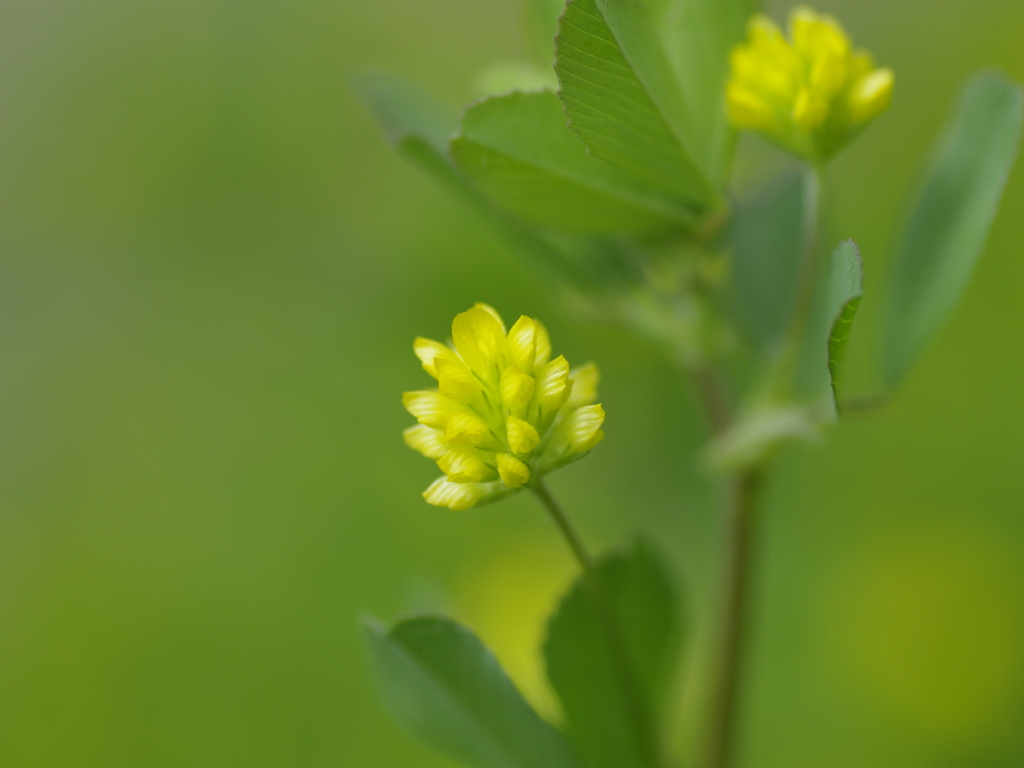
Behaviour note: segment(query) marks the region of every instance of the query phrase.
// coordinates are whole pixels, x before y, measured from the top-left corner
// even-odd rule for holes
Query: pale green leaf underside
[[[388,632],[369,623],[365,628],[373,663],[384,699],[392,715],[418,740],[447,756],[474,768],[583,768],[561,735],[531,709],[490,653],[470,631],[448,619],[427,617],[401,622]]]
[[[549,677],[562,703],[570,733],[593,768],[648,768],[649,764],[641,739],[624,707],[615,666],[610,655],[604,632],[584,584],[578,582],[563,599],[550,622],[544,652]],[[655,712],[665,695],[682,637],[677,595],[656,553],[648,547],[637,545],[628,552],[603,559],[598,569],[648,703]]]
[[[838,411],[841,380],[842,364],[854,321],[863,293],[863,275],[862,258],[855,244],[851,240],[840,244],[832,256],[828,294],[828,304],[831,309],[833,319],[827,340],[828,368],[832,394]]]
[[[555,67],[560,85],[560,96],[573,129],[593,154],[616,165],[647,186],[686,202],[705,207],[716,205],[717,195],[708,175],[687,142],[687,108],[669,60],[662,47],[655,21],[642,0],[569,0],[559,23]]]
[[[959,303],[981,254],[1019,148],[1024,117],[1024,94],[1020,86],[998,72],[986,72],[974,78],[967,86],[935,152],[896,255],[885,356],[886,383],[891,389],[899,384],[910,366]]]
[[[461,134],[451,142],[451,152],[462,172],[493,201],[529,225],[579,234],[650,233],[686,226],[691,220],[689,212],[633,180],[614,166],[588,153],[578,137],[568,130],[560,102],[552,91],[513,93],[488,99],[470,107],[463,117]]]
[[[743,39],[746,21],[756,9],[754,0],[648,0],[663,41],[663,46],[672,65],[686,104],[686,132],[697,159],[716,186],[722,185],[726,180],[734,142],[734,132],[728,121],[724,103],[724,91],[729,71],[729,50]]]
[[[760,350],[770,353],[778,346],[791,315],[799,274],[803,221],[803,181],[800,173],[792,173],[773,181],[753,195],[740,201],[736,207],[731,230],[732,258],[733,315],[744,335]]]

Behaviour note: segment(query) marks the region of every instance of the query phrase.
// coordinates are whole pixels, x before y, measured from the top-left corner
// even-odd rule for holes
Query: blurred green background
[[[479,629],[542,707],[545,699],[533,653],[540,621],[572,570],[539,508],[527,497],[464,514],[429,508],[418,495],[438,471],[402,445],[400,392],[427,383],[410,347],[415,334],[444,337],[453,314],[478,301],[542,317],[570,362],[599,361],[608,439],[591,457],[556,476],[553,488],[597,548],[642,530],[678,563],[699,626],[690,663],[699,674],[718,533],[711,485],[695,461],[704,426],[687,391],[660,353],[616,329],[583,323],[557,304],[467,212],[389,150],[347,84],[347,76],[372,66],[412,77],[456,106],[469,98],[474,76],[486,63],[522,57],[517,5],[513,0],[247,1],[5,0],[0,6],[0,766],[446,766],[400,734],[380,710],[367,673],[356,620],[365,611],[387,619],[423,608],[449,610]],[[967,301],[886,414],[786,451],[768,493],[750,681],[743,714],[745,764],[762,768],[994,768],[1024,764],[1024,367],[1019,315],[1024,279],[1024,173],[1017,172]],[[836,235],[856,237],[865,254],[868,292],[851,356],[853,383],[870,388],[888,245],[906,191],[962,80],[978,66],[997,65],[1024,80],[1024,3],[1009,0],[829,0],[852,34],[898,72],[895,107],[836,163],[829,178]],[[692,722],[693,694],[679,707],[679,723]]]

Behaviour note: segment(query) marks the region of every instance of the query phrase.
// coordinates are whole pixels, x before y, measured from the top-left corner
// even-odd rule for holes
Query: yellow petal
[[[538,320],[534,318],[534,341],[535,345],[534,370],[546,364],[550,359],[552,348],[549,335],[545,326]]]
[[[873,120],[888,108],[891,102],[894,83],[894,74],[890,68],[881,68],[870,73],[854,85],[848,97],[848,106],[851,123],[860,124]]]
[[[875,69],[875,63],[874,58],[871,53],[865,50],[860,49],[855,51],[852,55],[850,63],[850,78],[854,83]]]
[[[485,496],[491,492],[491,487],[485,484],[467,483],[453,483],[443,476],[433,482],[423,493],[425,500],[432,505],[446,507],[454,511],[460,511],[473,507]]]
[[[442,394],[454,400],[461,402],[467,402],[480,392],[480,384],[462,360],[452,361],[438,357],[435,361],[435,369],[439,384],[439,389]]]
[[[506,420],[506,430],[509,447],[513,453],[520,455],[527,455],[536,447],[540,440],[539,434],[534,426],[525,420],[512,416]]]
[[[537,408],[542,417],[546,417],[559,408],[565,403],[570,393],[569,366],[564,356],[560,356],[541,367],[536,373],[536,382],[533,403]]]
[[[503,320],[498,312],[491,306],[485,303],[479,302],[474,305],[475,308],[484,310],[496,319],[502,330],[503,335],[506,332],[505,325]]]
[[[569,445],[573,454],[588,451],[604,437],[600,429],[605,419],[605,413],[600,403],[579,408],[572,412],[559,427],[559,431]]]
[[[803,82],[804,66],[795,50],[783,40],[763,54],[759,79],[762,92],[771,98],[777,109],[792,102]]]
[[[790,34],[794,47],[801,53],[808,64],[812,64],[819,58],[826,55],[833,55],[843,59],[849,56],[851,45],[850,40],[835,18],[825,15],[820,15],[806,7],[800,6],[793,9],[790,16]]]
[[[733,47],[729,54],[731,77],[733,82],[746,86],[756,85],[760,79],[759,75],[763,67],[763,62],[752,45],[741,44]]]
[[[508,488],[518,488],[528,481],[530,477],[530,471],[526,464],[513,456],[506,453],[501,453],[496,456],[499,476]]]
[[[437,379],[436,364],[436,359],[445,359],[458,362],[457,354],[446,345],[434,340],[418,337],[414,342],[414,352],[421,361],[425,370],[433,377]]]
[[[520,411],[526,408],[530,402],[535,388],[535,382],[533,378],[513,366],[509,366],[502,372],[500,384],[500,393],[502,402],[509,410]]]
[[[488,442],[491,437],[490,429],[486,422],[474,413],[464,410],[450,411],[445,420],[444,429],[446,442],[452,445],[469,445],[476,446]]]
[[[475,448],[468,446],[457,446],[450,449],[438,460],[437,464],[452,483],[478,483],[496,479],[497,475],[496,470],[486,462],[487,455]]]
[[[572,382],[571,393],[566,404],[568,408],[573,409],[593,403],[597,399],[600,374],[598,367],[591,361],[570,371],[569,377]]]
[[[751,41],[756,44],[769,40],[775,40],[783,38],[781,30],[774,20],[761,12],[751,17],[747,25],[747,34]]]
[[[730,82],[727,87],[726,94],[726,102],[729,118],[733,126],[740,129],[760,131],[771,133],[777,130],[779,121],[775,112],[764,99],[745,86],[735,82]]]
[[[435,391],[412,391],[403,394],[403,405],[421,423],[431,427],[442,428],[448,414],[459,407],[455,402]]]
[[[801,89],[793,109],[793,120],[805,131],[811,131],[824,123],[828,116],[829,108],[827,103],[806,87]]]
[[[846,83],[850,72],[850,64],[849,57],[830,51],[826,51],[813,62],[808,78],[809,84],[816,94],[826,100],[833,99]]]
[[[545,443],[539,464],[539,473],[545,474],[578,458],[598,444],[605,436],[601,429],[605,416],[602,406],[598,403],[576,409],[567,415],[555,428],[550,440]]]
[[[524,315],[519,318],[508,334],[507,341],[507,352],[509,363],[525,373],[532,374],[535,360],[535,321]]]
[[[446,452],[448,448],[444,441],[444,432],[427,426],[423,424],[418,424],[403,430],[403,438],[406,444],[426,457],[435,460],[440,459]]]
[[[470,368],[486,380],[496,382],[497,374],[495,367],[503,354],[505,343],[505,334],[501,323],[488,311],[475,307],[456,316],[452,328],[453,341],[460,355]]]

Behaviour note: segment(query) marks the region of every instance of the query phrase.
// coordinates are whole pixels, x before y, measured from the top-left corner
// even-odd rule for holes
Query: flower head
[[[539,477],[583,456],[603,438],[604,410],[596,403],[599,372],[592,362],[572,370],[563,356],[552,359],[549,335],[541,322],[523,315],[508,332],[497,311],[480,303],[454,319],[451,346],[418,337],[413,346],[426,371],[438,381],[438,388],[404,393],[402,402],[419,423],[404,431],[405,443],[436,462],[444,473],[423,494],[429,503],[457,510],[466,509],[530,486]]]
[[[870,53],[852,48],[850,40],[836,20],[800,6],[791,13],[788,41],[773,21],[760,13],[749,22],[747,40],[731,51],[731,74],[725,94],[730,121],[738,128],[756,131],[795,154],[813,162],[822,162],[830,158],[890,105],[894,81],[892,69],[876,68]]]

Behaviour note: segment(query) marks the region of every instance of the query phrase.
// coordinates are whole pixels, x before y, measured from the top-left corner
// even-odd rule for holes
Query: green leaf
[[[525,40],[527,49],[535,61],[542,66],[551,67],[554,60],[555,37],[557,31],[558,19],[563,9],[564,0],[523,0],[522,10]]]
[[[580,234],[649,233],[678,228],[692,220],[687,212],[637,183],[610,164],[590,155],[576,136],[565,127],[565,117],[557,96],[550,90],[530,93],[513,93],[488,99],[471,106],[463,117],[461,134],[451,141],[451,151],[461,171],[494,202],[529,225]]]
[[[367,74],[355,79],[355,88],[377,118],[389,143],[402,155],[467,205],[530,266],[542,275],[573,286],[584,292],[596,290],[591,277],[558,247],[543,239],[495,207],[475,189],[455,167],[448,154],[448,141],[458,128],[457,115],[414,85],[395,77],[377,74]]]
[[[698,158],[688,108],[671,63],[659,37],[657,21],[643,0],[569,0],[559,23],[555,68],[560,84],[560,95],[572,127],[594,155],[616,164],[643,184],[675,198],[707,209],[718,204],[718,195],[708,168],[702,166]]]
[[[401,622],[388,632],[369,623],[365,627],[374,666],[386,705],[397,720],[417,739],[447,756],[475,768],[583,768],[561,735],[531,709],[492,655],[469,630],[446,618],[424,617]]]
[[[687,132],[696,157],[714,184],[719,187],[726,181],[735,135],[724,108],[724,93],[729,71],[729,52],[744,36],[746,21],[756,9],[754,0],[649,0],[652,11],[659,20],[657,26],[662,32],[663,44],[684,96],[687,112]]]
[[[967,86],[935,152],[896,255],[885,354],[885,379],[890,389],[897,386],[919,354],[959,303],[981,254],[1019,148],[1024,112],[1024,90],[1001,73],[989,72],[975,77]]]
[[[565,596],[550,622],[544,651],[549,677],[562,703],[569,730],[586,758],[596,768],[647,768],[650,764],[649,751],[624,704],[616,666],[589,592],[581,580]],[[604,558],[597,567],[643,695],[650,709],[655,712],[663,703],[678,654],[682,633],[677,595],[655,551],[639,544],[628,551]]]
[[[823,262],[816,279],[814,292],[799,351],[796,373],[796,393],[800,401],[816,404],[820,416],[824,421],[833,421],[837,415],[835,403],[836,377],[842,373],[841,365],[850,330],[862,292],[862,263],[858,247],[851,241],[843,241]]]
[[[458,131],[458,117],[455,111],[442,104],[417,86],[400,78],[377,73],[361,75],[354,80],[355,89],[370,109],[381,128],[388,143],[400,154],[418,166],[436,181],[458,196],[479,206],[479,197],[455,169],[448,155],[448,141]]]
[[[799,276],[803,221],[803,180],[800,173],[791,173],[774,180],[756,194],[737,205],[731,229],[732,253],[732,313],[741,331],[756,347],[766,352],[774,351],[784,334],[792,312]]]
[[[839,398],[842,364],[852,327],[863,293],[863,273],[862,258],[856,245],[851,241],[845,241],[833,252],[827,296],[827,306],[831,308],[833,317],[827,339],[827,361],[832,394],[838,412],[840,402]]]
[[[367,105],[382,128],[389,144],[401,151],[405,143],[411,140],[422,142],[442,156],[447,155],[447,144],[449,137],[455,134],[458,128],[458,117],[457,112],[438,101],[415,85],[400,78],[379,73],[368,73],[356,77],[353,82],[357,93]]]

